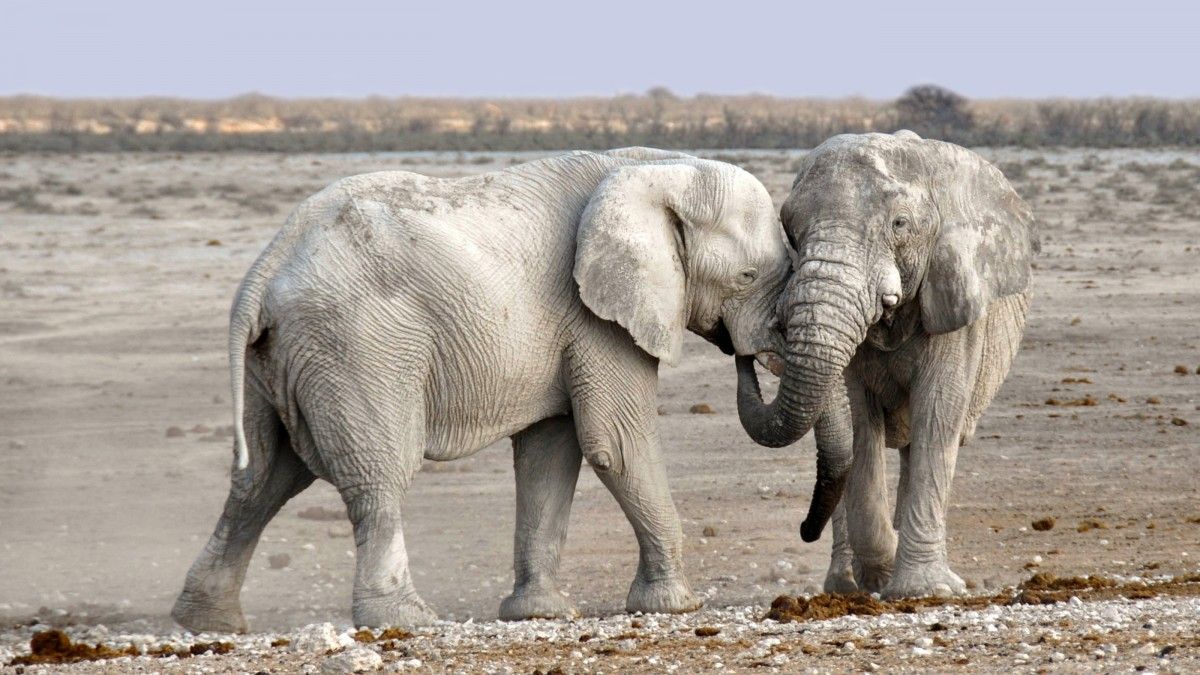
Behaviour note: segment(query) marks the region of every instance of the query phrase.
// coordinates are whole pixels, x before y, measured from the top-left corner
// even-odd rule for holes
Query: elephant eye
[[[901,229],[907,227],[909,224],[909,219],[905,216],[897,216],[892,222],[892,226],[897,229]]]
[[[758,276],[758,271],[752,268],[742,271],[739,275],[740,282],[744,284],[749,284],[755,281]]]

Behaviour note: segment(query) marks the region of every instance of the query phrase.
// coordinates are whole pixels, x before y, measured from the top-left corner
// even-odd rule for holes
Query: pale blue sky
[[[29,93],[62,96],[127,96],[160,95],[213,98],[253,91],[282,96],[573,96],[641,92],[660,83],[681,94],[758,92],[789,96],[893,98],[913,83],[935,82],[971,97],[1128,96],[1200,97],[1200,3],[1141,1],[1120,3],[1012,0],[975,2],[825,0],[811,3],[732,0],[722,3],[639,0],[494,0],[490,2],[331,0],[323,2],[264,0],[76,0],[0,0],[0,94]]]

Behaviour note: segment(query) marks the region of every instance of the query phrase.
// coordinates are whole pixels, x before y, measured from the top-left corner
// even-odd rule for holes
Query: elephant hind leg
[[[254,386],[247,385],[244,420],[250,460],[249,468],[233,473],[230,492],[213,534],[188,572],[183,590],[177,599],[171,614],[176,622],[191,631],[244,632],[247,628],[240,604],[239,596],[248,566],[260,536],[271,519],[287,501],[310,485],[315,477],[291,448],[287,432],[267,398]]]
[[[413,627],[432,623],[437,617],[417,594],[412,581],[402,527],[402,505],[408,486],[421,465],[425,449],[424,403],[419,394],[398,392],[395,384],[374,382],[371,375],[346,364],[339,364],[335,375],[321,375],[299,402],[325,476],[339,491],[353,526],[356,546],[356,562],[352,613],[355,626],[388,627]],[[337,386],[347,377],[360,386],[352,387]]]

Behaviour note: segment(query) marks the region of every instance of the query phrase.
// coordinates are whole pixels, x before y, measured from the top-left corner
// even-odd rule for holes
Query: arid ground
[[[241,276],[298,200],[340,176],[396,167],[447,177],[496,169],[537,155],[451,154],[328,155],[168,154],[51,155],[0,157],[0,627],[0,635],[39,619],[44,623],[160,634],[175,630],[166,615],[187,568],[211,530],[227,492],[231,419],[225,349],[228,303]],[[1007,382],[959,459],[949,518],[951,565],[981,593],[992,593],[1037,573],[1123,577],[1196,573],[1200,560],[1200,151],[981,150],[999,165],[1033,206],[1041,225],[1043,252],[1036,264],[1034,301],[1023,346]],[[766,606],[779,594],[816,593],[824,576],[830,543],[802,544],[797,531],[815,474],[811,437],[784,451],[758,447],[743,434],[735,414],[733,361],[691,336],[681,366],[661,369],[661,425],[671,485],[686,533],[686,565],[694,587],[712,608]],[[513,484],[507,440],[464,461],[425,465],[407,499],[406,530],[417,589],[444,618],[491,620],[511,586]],[[283,632],[316,622],[349,623],[353,538],[335,490],[319,483],[289,503],[267,530],[249,572],[242,600],[253,630]],[[619,613],[637,560],[634,536],[617,506],[596,478],[586,471],[580,481],[563,562],[565,587],[588,617]],[[722,151],[706,155],[738,163],[760,177],[782,202],[800,153]],[[1054,663],[1046,651],[1026,665],[1108,669],[1121,662],[1159,668],[1170,661],[1125,649],[1094,657],[1094,645]],[[520,649],[510,662],[518,671],[554,665],[554,658],[523,660]],[[599,661],[562,668],[591,671],[606,666]],[[697,403],[711,406],[711,415],[689,412]],[[889,664],[887,648],[869,662]],[[836,667],[867,667],[850,657]]]

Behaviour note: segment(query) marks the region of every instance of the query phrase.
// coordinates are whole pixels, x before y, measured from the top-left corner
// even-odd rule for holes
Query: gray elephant
[[[412,626],[436,619],[413,587],[401,527],[403,495],[424,459],[443,461],[467,456],[499,439],[512,436],[516,479],[515,587],[499,611],[505,619],[575,615],[556,578],[579,468],[585,457],[622,507],[636,534],[641,558],[625,604],[629,611],[684,612],[700,607],[681,568],[682,533],[660,457],[656,408],[658,363],[678,361],[685,328],[743,356],[781,349],[776,305],[791,267],[783,233],[768,193],[753,176],[733,166],[676,153],[633,148],[605,153],[574,153],[453,181],[394,171],[344,178],[303,202],[246,275],[233,303],[229,344],[236,429],[236,461],[229,495],[214,533],[190,570],[171,616],[189,630],[245,631],[238,593],[262,529],[285,502],[320,476],[338,488],[353,524],[358,552],[352,602],[355,626]]]
[[[964,581],[951,570],[947,560],[945,517],[958,448],[973,435],[977,420],[1002,384],[1020,344],[1027,313],[1032,257],[1039,247],[1030,210],[995,167],[965,148],[904,132],[840,136],[828,140],[805,157],[781,214],[797,258],[781,307],[788,345],[779,396],[768,406],[761,399],[752,358],[738,356],[739,410],[744,429],[759,443],[776,447],[797,441],[816,421],[853,414],[852,454],[844,444],[828,444],[818,456],[818,479],[801,535],[807,542],[817,539],[834,510],[834,555],[825,588],[829,591],[875,590],[891,597],[965,592]],[[883,447],[900,448],[901,469],[895,513],[889,514]]]

